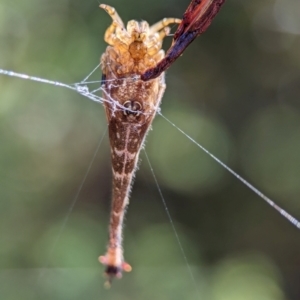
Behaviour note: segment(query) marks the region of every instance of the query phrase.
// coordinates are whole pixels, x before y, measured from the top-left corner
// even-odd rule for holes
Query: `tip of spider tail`
[[[106,266],[105,272],[104,273],[104,277],[107,279],[104,285],[105,288],[108,289],[111,287],[112,281],[114,278],[118,278],[118,279],[122,278],[122,271],[129,272],[133,269],[132,268],[128,263],[124,262],[119,266],[111,265],[107,264],[107,260],[105,256],[100,256],[99,258],[99,262]]]

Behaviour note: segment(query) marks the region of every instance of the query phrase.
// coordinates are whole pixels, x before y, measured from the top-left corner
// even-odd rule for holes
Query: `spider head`
[[[133,20],[132,20],[127,23],[127,30],[128,34],[132,39],[132,41],[143,42],[145,41],[148,35],[149,29],[149,24],[145,21],[140,22]]]

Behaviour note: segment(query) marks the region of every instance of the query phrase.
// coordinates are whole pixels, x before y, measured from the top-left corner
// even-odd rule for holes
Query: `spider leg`
[[[162,49],[160,50],[155,54],[153,55],[148,55],[147,64],[144,63],[140,65],[145,69],[150,68],[152,66],[158,64],[156,63],[163,59],[165,55],[165,51]]]
[[[150,34],[154,34],[154,33],[158,32],[165,27],[167,27],[169,24],[176,23],[178,24],[181,23],[181,19],[173,18],[164,18],[164,19],[152,25],[149,30]]]
[[[152,56],[153,55],[154,55],[161,49],[163,40],[170,32],[170,27],[164,27],[160,32],[153,35],[153,37],[147,45],[147,53]]]
[[[121,36],[117,30],[118,29],[118,25],[114,22],[113,22],[106,31],[104,37],[105,42],[110,45],[115,47],[119,49],[118,50],[122,52],[126,52],[128,50],[128,46],[126,42],[126,40],[125,42],[122,34]],[[115,31],[117,31],[118,32],[116,34]]]
[[[155,54],[153,58],[155,61],[159,61],[163,59],[165,55],[165,51],[162,49],[160,50]]]
[[[128,47],[127,45],[130,43],[130,37],[127,32],[125,28],[122,20],[119,16],[114,8],[110,6],[103,4],[102,3],[99,7],[104,9],[111,17],[113,21],[111,25],[109,26],[105,32],[104,38],[105,42],[112,46],[117,46],[118,49],[122,51],[127,51]]]
[[[115,40],[117,39],[115,33],[116,29],[118,25],[116,22],[113,22],[107,29],[105,32],[104,37],[105,42],[110,45],[112,46],[115,45]]]
[[[116,11],[115,8],[112,7],[108,5],[104,4],[100,4],[100,6],[99,7],[103,9],[109,14],[112,19],[112,20],[120,25],[120,27],[124,27],[123,21],[122,20]]]

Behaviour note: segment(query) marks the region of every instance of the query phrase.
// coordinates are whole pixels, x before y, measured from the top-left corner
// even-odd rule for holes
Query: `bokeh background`
[[[178,234],[188,266],[178,244],[145,156],[142,151],[140,168],[137,174],[126,219],[124,248],[126,260],[133,266],[133,271],[114,283],[109,291],[103,288],[103,268],[96,260],[106,249],[111,190],[111,175],[108,136],[103,142],[72,211],[71,206],[101,137],[107,128],[103,107],[67,89],[0,75],[0,300],[64,299],[193,299],[226,300],[253,299],[276,300],[300,298],[300,232],[261,199],[220,166],[159,115],[155,121],[146,143],[146,149]],[[167,88],[162,105],[162,114],[296,217],[300,218],[300,2],[296,0],[227,0],[208,31],[194,42],[167,72]],[[103,34],[111,21],[95,0],[0,0],[0,68],[68,83],[80,82],[99,62],[99,58],[105,49]],[[145,1],[129,0],[110,0],[107,4],[115,7],[125,22],[132,19],[145,20],[153,23],[165,17],[181,17],[190,0]],[[101,77],[100,69],[92,77],[98,81]],[[167,50],[171,41],[169,37],[164,45]]]

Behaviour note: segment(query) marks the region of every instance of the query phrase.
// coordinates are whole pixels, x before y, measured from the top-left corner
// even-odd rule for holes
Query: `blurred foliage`
[[[134,185],[125,228],[125,257],[134,270],[115,283],[110,291],[103,290],[102,268],[96,258],[105,252],[110,202],[111,176],[108,142],[106,136],[73,210],[69,213],[72,203],[100,139],[105,132],[106,122],[102,107],[71,91],[49,85],[8,77],[0,77],[0,299],[31,299],[211,299],[215,300],[256,299],[300,299],[300,233],[261,199],[229,174],[163,118],[158,115],[146,144],[148,154],[189,263],[192,279],[167,216],[145,156],[141,153],[142,162]],[[299,0],[275,0],[251,1],[233,0],[225,3],[209,30],[189,47],[184,54],[166,73],[167,90],[162,103],[162,113],[181,129],[294,215],[300,217],[299,193],[300,189],[300,37]],[[79,82],[99,63],[99,58],[105,49],[103,34],[111,21],[96,1],[56,0],[0,0],[0,68],[68,83]],[[114,6],[124,20],[143,19],[153,23],[165,17],[181,17],[189,1],[127,1],[113,0],[106,4]],[[97,70],[97,80],[102,76]]]

